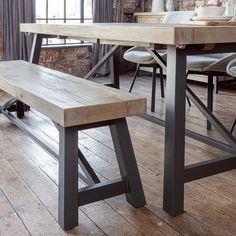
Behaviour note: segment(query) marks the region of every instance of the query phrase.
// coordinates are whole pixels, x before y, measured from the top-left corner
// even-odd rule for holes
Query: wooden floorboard
[[[58,162],[43,150],[28,137],[2,116],[0,116],[0,231],[0,235],[89,235],[235,235],[236,229],[236,174],[235,170],[193,182],[185,185],[185,207],[186,213],[174,218],[170,217],[162,210],[164,133],[164,128],[152,124],[137,117],[129,118],[128,123],[148,204],[144,209],[133,209],[125,200],[125,196],[120,196],[84,206],[79,209],[80,226],[71,231],[66,233],[61,230],[57,223],[57,202]],[[118,177],[119,173],[113,146],[108,128],[103,128],[85,131],[79,134],[80,148],[101,179],[108,180]],[[225,91],[221,91],[214,99],[215,114],[229,127],[231,121],[236,114],[235,91]],[[54,146],[58,146],[58,132],[50,120],[33,110],[26,117],[25,122],[41,135],[46,136],[48,141]],[[187,138],[186,143],[186,164],[216,158],[224,153],[216,149]],[[214,130],[206,131],[206,119],[199,113],[195,106],[186,108],[187,114],[187,127],[191,128],[211,137],[216,137],[220,139],[220,135]],[[150,93],[151,79],[144,77],[135,83],[134,92],[145,95]],[[160,99],[159,87],[158,89],[156,111],[153,115],[164,118],[165,104],[165,99]],[[206,90],[205,86],[190,85],[205,102],[206,99]],[[121,83],[122,89],[127,90],[131,80],[130,74],[123,77]],[[6,100],[8,96],[0,92],[1,101]],[[150,111],[150,96],[148,96],[148,108]]]

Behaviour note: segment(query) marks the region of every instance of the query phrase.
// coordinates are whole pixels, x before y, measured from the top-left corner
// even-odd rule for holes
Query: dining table
[[[231,170],[236,168],[236,139],[228,130],[206,106],[186,83],[186,66],[187,56],[194,55],[232,52],[236,52],[236,25],[230,24],[218,24],[214,25],[200,24],[151,24],[129,23],[100,23],[78,24],[48,24],[26,23],[20,25],[20,30],[26,37],[33,34],[33,43],[30,62],[37,64],[39,61],[40,52],[43,38],[52,37],[72,38],[102,44],[108,44],[113,46],[109,52],[102,59],[84,78],[89,79],[102,64],[113,57],[119,50],[119,46],[140,46],[145,47],[159,64],[167,69],[166,102],[166,106],[165,121],[144,113],[141,117],[154,123],[165,127],[164,177],[163,192],[163,208],[170,216],[176,216],[184,212],[184,187],[185,183],[227,171]],[[186,115],[185,100],[186,94],[192,102],[222,136],[221,140],[215,139],[193,131],[186,128]],[[210,160],[188,165],[185,165],[185,138],[186,136],[214,147],[225,152],[227,154],[216,159]],[[119,88],[119,71],[117,67],[119,63],[113,63],[113,79],[112,86]],[[167,64],[158,53],[158,49],[163,48],[164,44],[167,51]]]

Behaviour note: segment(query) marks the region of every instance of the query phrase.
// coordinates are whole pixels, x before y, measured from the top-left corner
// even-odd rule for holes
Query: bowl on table
[[[200,17],[210,17],[223,16],[225,12],[226,8],[223,6],[220,7],[216,6],[211,6],[207,7],[201,7],[196,9],[197,16]]]

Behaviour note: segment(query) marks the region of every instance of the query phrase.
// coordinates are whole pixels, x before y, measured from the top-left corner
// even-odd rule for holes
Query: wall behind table
[[[91,45],[84,45],[82,46],[77,46],[73,47],[69,46],[65,47],[55,47],[43,48],[41,52],[39,64],[43,65],[43,66],[58,70],[67,73],[75,75],[80,77],[84,77],[87,74],[91,67]]]
[[[197,0],[174,0],[174,1],[176,5],[176,10],[193,10],[195,6],[195,4]],[[146,0],[145,3],[145,11],[151,11],[152,0]]]
[[[42,54],[40,58],[40,64],[69,73],[73,74],[77,76],[83,76],[90,70],[91,66],[90,60],[91,54],[91,46],[83,46],[72,48],[71,47],[65,48],[48,48],[42,50]],[[151,7],[152,0],[121,0],[123,1],[114,0],[114,21],[133,22],[133,13],[139,11],[150,11]],[[195,0],[188,0],[186,1],[182,0],[177,3],[179,10],[186,9],[193,9],[195,2]],[[126,71],[133,68],[131,64],[124,62],[121,57],[121,65],[122,71]],[[2,58],[2,25],[0,21],[0,61]]]

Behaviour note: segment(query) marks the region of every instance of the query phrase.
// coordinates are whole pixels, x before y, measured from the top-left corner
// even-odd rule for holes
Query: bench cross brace
[[[69,127],[63,127],[53,122],[59,132],[59,150],[48,142],[22,120],[18,118],[7,109],[17,102],[17,99],[12,99],[0,107],[0,112],[28,135],[50,154],[59,160],[59,211],[58,220],[60,225],[63,229],[68,230],[78,225],[78,207],[86,204],[123,194],[125,194],[128,202],[135,207],[143,207],[146,203],[145,198],[131,141],[127,125],[126,119],[124,118],[85,125]],[[118,162],[121,178],[116,180],[108,181],[101,183],[93,169],[88,162],[83,154],[78,147],[78,131],[91,128],[99,127],[109,125]],[[78,189],[78,180],[79,178],[89,186]],[[79,166],[81,167],[83,174],[79,172]]]
[[[89,186],[92,185],[96,183],[100,183],[100,181],[98,177],[91,166],[90,165],[83,154],[78,147],[78,151],[79,165],[84,174],[79,173],[79,177],[83,182]],[[54,125],[57,129],[59,132],[60,128],[60,125],[53,121],[52,121]],[[58,157],[57,158],[58,160]]]

